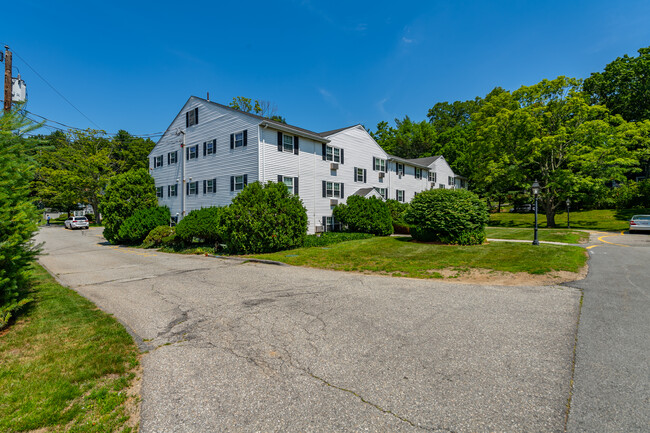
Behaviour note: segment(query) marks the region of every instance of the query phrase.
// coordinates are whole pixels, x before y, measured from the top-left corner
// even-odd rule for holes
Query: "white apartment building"
[[[351,195],[374,196],[408,202],[419,192],[433,188],[459,188],[463,178],[455,175],[442,156],[407,160],[387,154],[360,125],[319,133],[275,121],[193,96],[188,100],[149,155],[150,171],[155,181],[159,204],[168,206],[173,217],[180,220],[193,209],[214,206],[226,206],[249,182],[284,182],[292,193],[299,196],[307,210],[309,220],[308,233],[332,230],[336,224],[332,217],[332,209]]]

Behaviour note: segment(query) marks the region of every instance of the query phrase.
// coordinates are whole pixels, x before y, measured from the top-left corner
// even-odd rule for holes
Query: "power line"
[[[69,104],[77,111],[89,121],[99,129],[103,129],[93,121],[80,110],[62,94],[51,84],[42,76],[23,58],[12,48],[13,55],[14,54],[24,62],[27,66],[53,90]]]

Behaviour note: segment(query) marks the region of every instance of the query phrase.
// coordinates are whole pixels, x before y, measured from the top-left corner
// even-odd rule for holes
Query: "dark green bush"
[[[102,211],[104,230],[103,235],[110,243],[119,243],[117,239],[120,227],[124,221],[138,210],[150,208],[157,206],[158,202],[154,181],[146,169],[140,169],[138,170],[133,170],[114,176],[110,181],[106,189],[104,197],[102,201]]]
[[[151,230],[141,245],[145,248],[149,248],[158,247],[163,245],[163,240],[171,236],[175,233],[175,229],[167,225],[161,225]]]
[[[114,240],[119,243],[134,245],[142,243],[149,233],[155,228],[162,225],[169,224],[170,218],[170,213],[169,208],[165,207],[156,207],[138,210],[131,216],[126,219],[121,225],[119,229],[118,235]]]
[[[303,247],[314,247],[325,246],[347,241],[365,239],[374,237],[374,235],[366,233],[333,232],[328,232],[320,234],[307,235],[303,244]]]
[[[223,242],[223,224],[222,219],[226,208],[214,207],[210,207],[193,210],[176,225],[176,234],[179,239],[188,243],[192,242],[194,238],[198,238],[207,243],[216,244]]]
[[[393,229],[394,233],[403,234],[410,234],[410,228],[403,218],[405,212],[408,208],[409,204],[397,201],[398,200],[390,199],[385,201],[387,205],[391,214]]]
[[[638,182],[630,181],[613,190],[615,205],[618,209],[645,208],[650,208],[650,180],[646,179]]]
[[[333,217],[347,227],[350,232],[368,233],[383,236],[389,235],[393,233],[392,220],[388,205],[382,200],[375,197],[366,198],[359,196],[353,195],[347,198],[346,204],[340,204],[334,208]]]
[[[263,186],[258,181],[248,185],[235,197],[223,216],[224,226],[224,240],[230,253],[264,253],[294,248],[302,246],[306,235],[308,220],[306,210],[299,197],[289,194],[286,184],[270,182]]]
[[[485,239],[485,227],[490,219],[485,203],[475,194],[467,190],[433,189],[418,194],[412,201],[404,216],[406,222],[411,225],[411,234],[414,239],[422,241],[435,241],[450,244],[470,245],[483,243]]]

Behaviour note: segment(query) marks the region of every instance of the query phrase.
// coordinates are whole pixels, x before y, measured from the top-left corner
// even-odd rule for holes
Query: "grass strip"
[[[543,274],[554,271],[578,272],[586,263],[587,257],[584,248],[572,246],[561,246],[544,244],[537,246],[520,243],[496,242],[475,246],[456,246],[429,244],[412,242],[411,237],[376,237],[368,239],[344,242],[325,247],[304,248],[268,254],[254,255],[250,257],[279,261],[293,265],[346,271],[369,272],[388,275],[421,278],[440,278],[442,269],[463,270],[474,268],[508,272],[526,272],[532,274]]]
[[[129,334],[116,320],[73,291],[58,284],[42,267],[34,265],[29,296],[35,299],[15,324],[0,335],[0,427],[0,432],[40,431],[65,432],[129,432],[137,430],[136,420],[130,420],[130,409],[139,397],[129,397],[127,390],[135,378],[135,371],[138,366],[138,350]]]
[[[578,231],[563,229],[538,229],[538,239],[541,241],[547,241],[578,244],[576,243],[587,242],[589,239],[589,233],[582,231]],[[497,227],[486,227],[486,233],[487,237],[493,239],[503,239],[528,240],[532,241],[534,237],[534,232],[532,228],[519,228]]]
[[[579,229],[599,230],[608,231],[616,231],[627,230],[629,227],[629,221],[632,216],[639,214],[650,214],[650,209],[627,209],[623,210],[605,209],[605,210],[571,211],[570,216],[570,224],[572,228]],[[490,215],[489,226],[516,227],[523,227],[532,228],[534,224],[534,213],[529,213],[523,214],[515,213],[503,212]],[[555,217],[555,222],[557,226],[566,226],[567,222],[567,216],[566,212],[558,212]],[[546,227],[546,216],[543,214],[538,214],[538,225],[542,227]]]

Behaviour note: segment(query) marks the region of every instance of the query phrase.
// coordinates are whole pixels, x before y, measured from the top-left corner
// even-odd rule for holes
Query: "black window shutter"
[[[233,191],[234,191],[234,176],[231,176],[230,181],[230,190]]]
[[[190,111],[186,112],[186,128],[189,127],[189,112]]]
[[[217,191],[217,184],[216,180],[218,179],[214,178],[213,179],[213,193],[216,193]]]
[[[294,195],[298,195],[299,193],[299,179],[300,178],[296,177],[294,179]]]
[[[327,146],[324,142],[322,145],[322,160],[326,160],[326,148]]]
[[[203,156],[206,156],[207,144],[207,142],[204,142],[203,145]]]
[[[217,138],[213,139],[213,153],[216,154],[217,144],[217,140],[215,139]]]
[[[396,163],[395,166],[395,173],[398,173],[398,163]]]
[[[326,191],[326,186],[327,188],[326,181],[322,181],[322,197],[326,197],[327,192]]]
[[[186,195],[189,195],[190,189],[189,187],[190,185],[189,181],[187,184],[186,182]]]
[[[344,162],[344,149],[340,149],[340,163],[343,164]]]
[[[170,165],[170,153],[168,153],[167,156],[168,165]]]
[[[282,134],[282,132],[278,132],[277,134],[278,146],[278,151],[283,151]]]
[[[374,171],[375,170],[376,164],[376,157],[373,157],[373,161],[372,165]]]
[[[344,185],[342,182],[340,185],[340,198],[344,198]]]
[[[294,136],[294,154],[299,154],[299,138],[298,136]]]
[[[206,194],[207,190],[207,180],[203,180],[203,194]]]
[[[356,183],[357,179],[357,167],[354,167],[354,180]]]
[[[197,106],[194,110],[195,110],[195,124],[198,124],[199,122],[199,110]]]
[[[191,148],[187,147],[186,148],[186,159],[189,160],[189,152],[190,154],[189,149]]]
[[[247,174],[244,174],[243,177],[244,186],[246,186],[248,184],[247,179]]]
[[[322,220],[323,227],[326,227],[327,225],[327,218],[328,217],[324,216],[323,215]]]
[[[243,146],[247,146],[247,130],[244,130],[243,133]]]
[[[168,185],[168,197],[171,196],[171,185]]]
[[[234,134],[230,134],[230,149],[234,149]]]
[[[366,183],[367,174],[367,170],[365,169],[363,169],[363,182]]]
[[[277,178],[278,180],[277,181],[278,183],[282,183],[283,181],[283,177],[282,175],[278,175]]]

